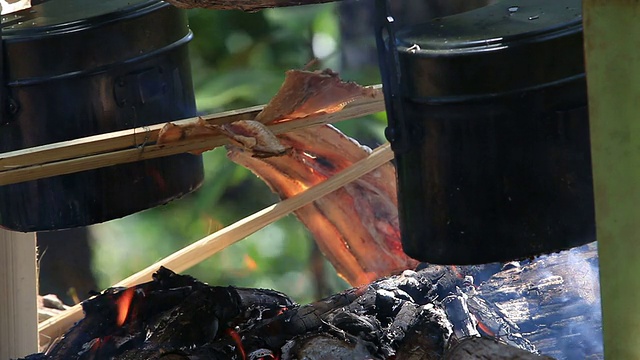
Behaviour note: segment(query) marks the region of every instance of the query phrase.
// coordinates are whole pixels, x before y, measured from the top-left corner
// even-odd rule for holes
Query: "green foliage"
[[[278,90],[288,69],[304,67],[315,55],[320,56],[320,66],[340,70],[339,27],[335,4],[327,4],[267,10],[256,12],[193,10],[189,12],[190,25],[195,35],[191,45],[191,61],[198,109],[202,114],[266,103]],[[198,191],[170,204],[93,227],[94,236],[95,268],[102,286],[108,286],[195,241],[246,216],[278,201],[265,184],[247,170],[226,159],[224,148],[204,153],[205,181]],[[272,288],[285,292],[302,302],[311,301],[317,296],[309,264],[313,242],[306,230],[294,216],[288,216],[223,251],[187,272],[210,284]],[[372,146],[382,142],[382,131],[385,123],[384,114],[363,119],[353,120],[338,125],[343,131]],[[343,78],[369,84],[379,82],[376,67],[344,72]],[[330,292],[335,292],[347,286],[327,263]]]

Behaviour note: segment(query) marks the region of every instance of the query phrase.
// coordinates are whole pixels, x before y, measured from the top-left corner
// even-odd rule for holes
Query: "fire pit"
[[[112,288],[83,304],[85,316],[44,354],[32,355],[25,359],[185,359],[468,359],[468,351],[473,351],[475,358],[536,359],[539,352],[560,359],[602,359],[601,332],[598,295],[596,250],[593,244],[584,247],[518,264],[512,263],[502,268],[476,267],[425,266],[346,291],[307,305],[297,305],[284,294],[272,290],[209,286],[189,276],[176,274],[162,267],[153,276],[153,281],[129,288]]]

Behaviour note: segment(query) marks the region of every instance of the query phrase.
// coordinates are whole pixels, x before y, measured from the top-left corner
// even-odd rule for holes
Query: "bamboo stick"
[[[113,286],[130,287],[150,280],[152,274],[162,265],[178,273],[188,269],[227,247],[243,239],[251,234],[296,210],[338,189],[367,173],[392,160],[394,155],[388,143],[379,147],[367,157],[342,171],[334,176],[307,190],[292,197],[270,206],[214,233],[178,251],[123,280]],[[82,318],[82,306],[78,304],[66,311],[41,323],[39,327],[41,341],[48,339],[54,339],[60,336],[76,322]]]
[[[37,165],[118,150],[156,143],[158,134],[164,123],[148,126],[102,134],[24,149],[4,153],[0,153],[0,172],[33,165]],[[210,124],[222,124],[240,120],[253,119],[261,110],[264,106],[255,106],[247,108],[229,111],[203,116],[201,117]],[[171,122],[178,125],[183,125],[198,120],[198,116]]]
[[[228,143],[227,137],[221,135],[205,138],[191,139],[160,145],[155,145],[159,131],[164,124],[158,124],[144,128],[139,128],[94,136],[9,152],[0,154],[0,186],[54,176],[67,174],[109,166],[177,154],[204,148],[214,148]],[[337,122],[384,111],[384,104],[382,96],[372,98],[363,98],[355,101],[337,113],[322,115],[276,124],[269,125],[270,130],[277,134],[317,125]],[[202,119],[212,124],[222,124],[244,119],[253,119],[262,107],[254,107],[205,116]],[[197,117],[173,122],[177,124],[183,124],[197,120]]]

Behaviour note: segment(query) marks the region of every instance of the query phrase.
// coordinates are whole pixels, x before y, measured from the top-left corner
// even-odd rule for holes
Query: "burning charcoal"
[[[420,306],[418,316],[407,319],[402,319],[405,317],[399,314],[397,322],[401,321],[409,325],[403,329],[404,337],[395,339],[398,346],[395,357],[398,359],[409,360],[430,360],[441,359],[443,355],[443,350],[447,348],[450,339],[453,333],[452,325],[447,318],[445,313],[442,309],[431,304]]]
[[[29,360],[85,359],[141,360],[146,359],[179,360],[230,359],[407,359],[412,360],[451,359],[542,359],[534,354],[538,351],[564,359],[601,358],[602,350],[593,334],[599,334],[600,324],[594,309],[598,306],[597,291],[588,287],[584,280],[592,269],[594,250],[578,250],[542,257],[520,266],[499,271],[479,285],[466,267],[428,266],[418,271],[411,270],[301,306],[294,303],[285,295],[271,290],[208,286],[191,277],[176,274],[162,267],[155,275],[153,281],[127,289],[111,289],[85,303],[86,317],[73,328],[45,355],[33,355]],[[574,263],[572,268],[566,268],[567,260]]]
[[[402,347],[404,352],[409,351],[407,344],[411,343],[415,344],[420,343],[421,352],[425,354],[438,355],[442,355],[443,351],[446,347],[452,334],[452,326],[443,311],[432,304],[422,305],[422,306],[409,302],[404,302],[401,306],[393,321],[385,331],[384,338],[389,340],[389,345],[381,348],[387,357],[395,355],[403,359],[405,358],[398,355]],[[413,336],[419,336],[419,338],[410,338]]]
[[[380,359],[373,355],[368,349],[364,341],[359,341],[351,343],[327,334],[318,334],[314,335],[297,338],[287,343],[283,349],[282,360],[310,359],[319,360],[337,360]]]
[[[453,346],[444,357],[449,360],[541,360],[555,360],[551,357],[535,355],[523,350],[506,345],[491,339],[475,337],[466,339]]]
[[[299,307],[288,310],[281,314],[271,319],[266,319],[255,326],[239,333],[246,353],[260,349],[270,349],[274,351],[280,351],[287,341],[297,336],[301,335],[329,330],[328,323],[322,319],[330,314],[332,310],[346,306],[356,299],[360,294],[359,289],[351,289],[323,300]]]
[[[191,347],[200,346],[214,339],[218,332],[219,326],[219,320],[216,314],[216,297],[213,292],[207,293],[198,291],[187,296],[179,306],[167,311],[161,316],[157,317],[153,322],[146,327],[147,336],[145,342],[152,344],[162,344],[162,347],[170,349],[177,349],[185,347]]]
[[[477,329],[478,323],[474,315],[471,314],[468,307],[468,296],[461,292],[460,288],[456,288],[456,294],[452,294],[444,298],[442,302],[445,308],[447,316],[453,324],[454,332],[457,338],[476,337],[480,335]]]
[[[535,346],[529,341],[522,336],[519,326],[512,321],[497,307],[489,303],[478,294],[474,287],[469,287],[465,293],[467,296],[467,303],[470,310],[477,320],[478,328],[484,336],[495,338],[513,346],[526,350],[533,353],[537,353]]]
[[[542,353],[558,359],[583,359],[588,358],[603,359],[601,310],[600,309],[597,258],[597,250],[594,243],[560,253],[543,256],[520,266],[501,271],[477,288],[478,293],[485,302],[498,309],[504,318],[518,325],[520,335],[535,346]]]
[[[189,360],[193,359],[193,357],[179,350],[175,351],[154,349],[150,350],[130,349],[132,350],[127,351],[121,355],[113,358],[116,360],[179,360]]]
[[[296,307],[295,303],[283,294],[272,290],[250,289],[241,289],[230,287],[212,287],[200,282],[189,276],[179,275],[161,267],[153,277],[153,281],[127,289],[117,288],[108,289],[102,294],[83,303],[85,318],[77,324],[56,344],[47,353],[46,359],[145,359],[190,356],[187,350],[201,347],[223,337],[232,326],[249,326],[257,319],[265,319],[277,315],[284,309]]]
[[[447,322],[443,311],[438,312],[432,302],[436,297],[434,283],[430,280],[439,281],[439,272],[426,270],[422,272],[407,271],[401,275],[392,277],[375,282],[368,286],[350,290],[315,303],[290,310],[270,320],[263,327],[257,327],[246,333],[240,333],[246,352],[264,348],[277,350],[283,348],[289,339],[314,333],[329,334],[341,341],[351,344],[350,351],[365,346],[368,353],[377,358],[386,358],[395,354],[407,331],[414,332],[420,331],[418,325],[435,333],[425,336],[432,347],[427,350],[433,353],[442,353],[451,333],[451,325]],[[419,301],[429,304],[423,306],[415,302],[411,295],[425,294]],[[436,324],[426,325],[436,320]]]
[[[502,266],[501,271],[502,271],[519,268],[520,266],[520,262],[518,261],[511,261],[506,263]]]
[[[347,312],[338,312],[331,320],[330,324],[337,328],[360,339],[371,342],[377,340],[382,336],[381,325],[379,321],[375,317],[363,315],[359,315]]]

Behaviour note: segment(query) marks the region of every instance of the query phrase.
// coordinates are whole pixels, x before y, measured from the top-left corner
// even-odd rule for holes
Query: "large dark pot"
[[[385,77],[385,95],[392,100],[388,105],[389,123],[387,134],[394,148],[397,165],[400,215],[403,247],[407,254],[422,261],[445,264],[470,264],[512,260],[574,247],[595,240],[595,230],[586,85],[584,73],[580,0],[519,0],[499,3],[469,12],[439,19],[398,31],[394,45],[387,45],[382,57]]]
[[[151,0],[105,0],[88,2],[84,0],[53,0],[34,7],[25,18],[3,28],[4,69],[6,100],[9,105],[0,128],[0,152],[4,152],[193,116],[196,112],[187,47],[192,35],[183,12],[161,1]],[[68,228],[96,223],[123,216],[167,202],[196,189],[203,180],[202,158],[185,154],[127,164],[0,187],[0,226],[19,231],[35,231]]]

